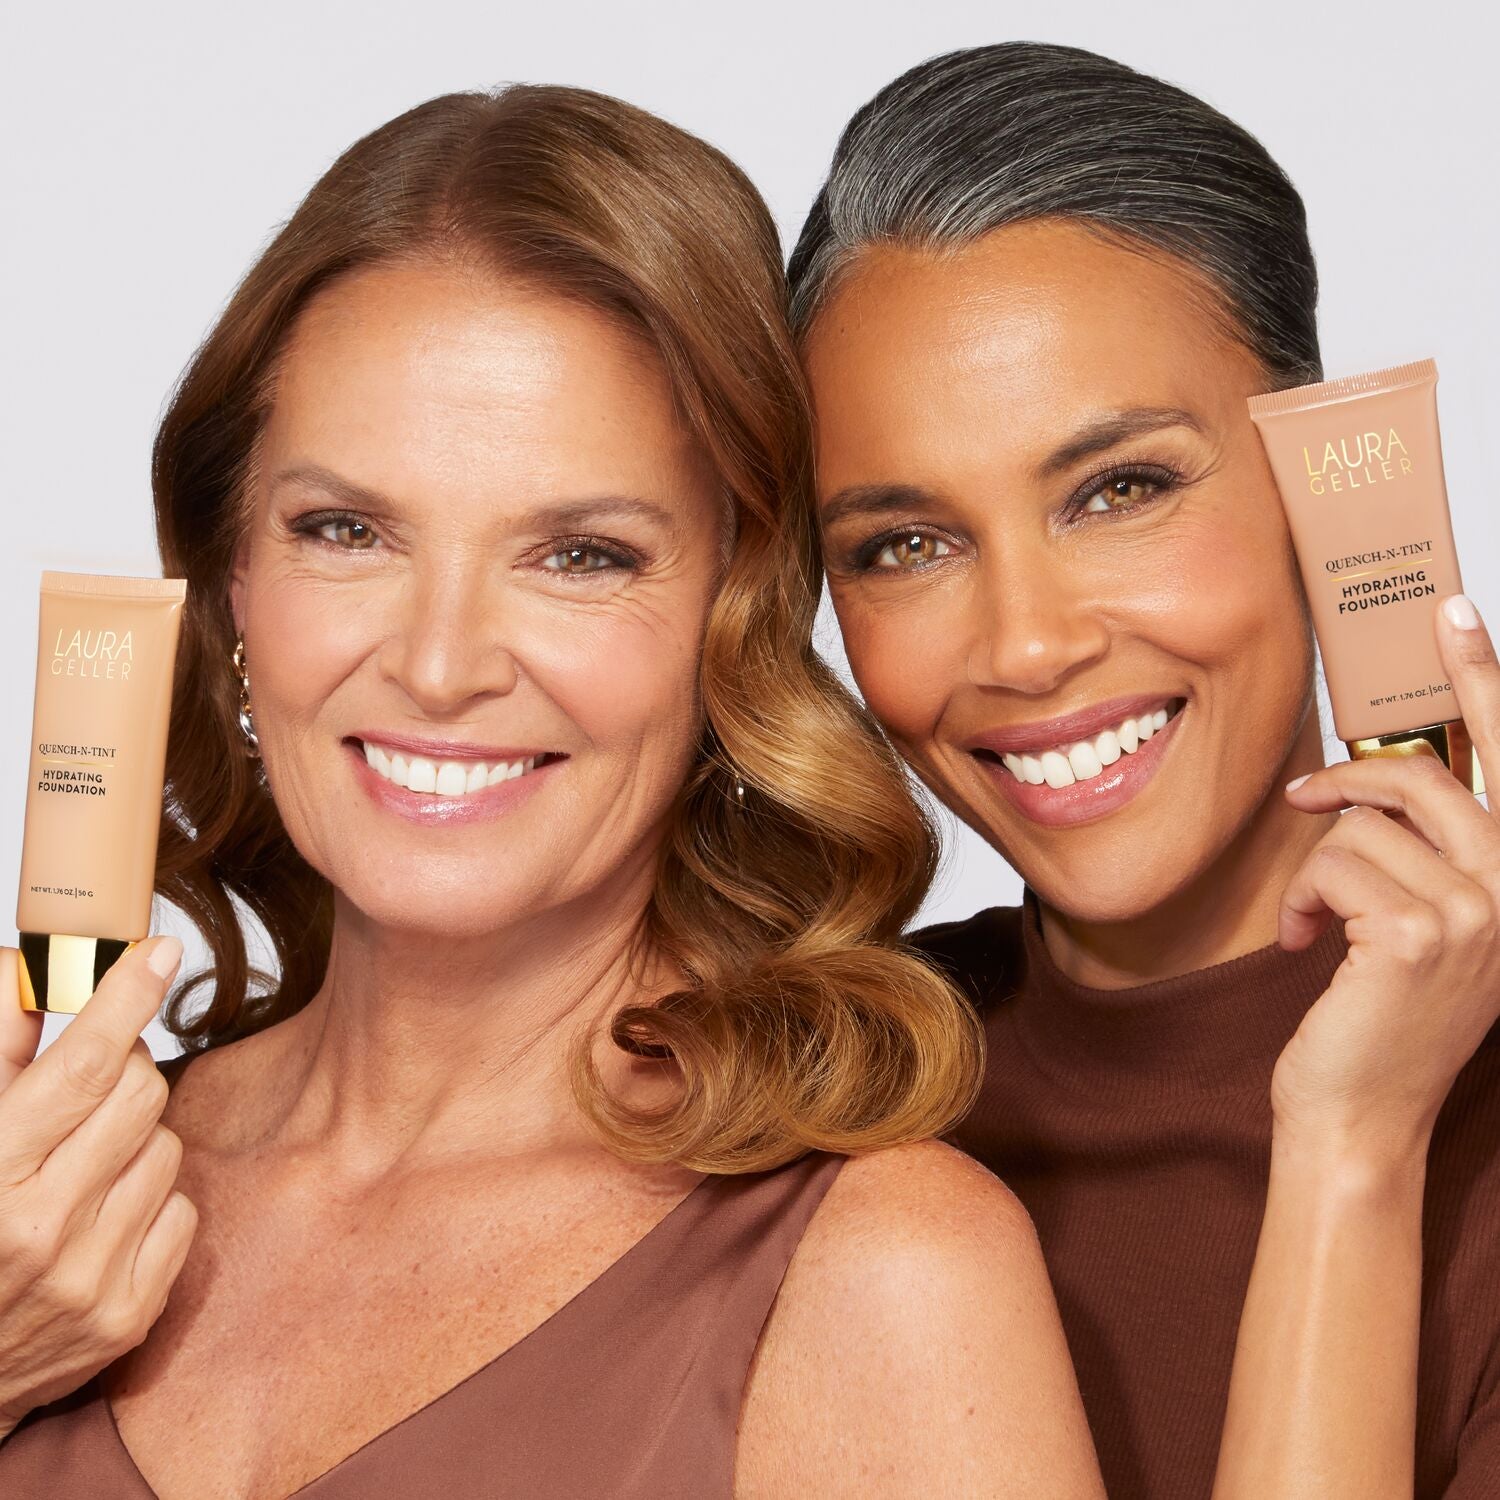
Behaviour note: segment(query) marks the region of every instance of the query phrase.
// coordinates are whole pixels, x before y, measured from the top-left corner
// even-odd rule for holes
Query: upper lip
[[[1172,704],[1180,695],[1156,693],[1121,696],[1105,700],[1082,709],[1047,720],[1039,720],[985,731],[970,740],[970,749],[987,749],[997,754],[1016,753],[1070,744],[1088,738],[1128,717],[1136,717],[1145,710]]]
[[[539,748],[491,745],[448,739],[372,730],[356,732],[349,737],[364,742],[373,742],[383,747],[436,760],[449,759],[468,759],[492,762],[515,762],[552,753]]]

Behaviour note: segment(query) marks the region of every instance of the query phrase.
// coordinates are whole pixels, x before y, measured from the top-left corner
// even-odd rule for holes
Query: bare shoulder
[[[939,1492],[981,1497],[1096,1497],[1104,1494],[1051,1288],[1031,1221],[1015,1195],[981,1165],[944,1143],[922,1142],[851,1159],[839,1171],[795,1252],[761,1339],[745,1390],[736,1467],[737,1497],[801,1495],[877,1497]]]
[[[856,1253],[861,1259],[878,1244],[888,1256],[900,1253],[927,1254],[946,1264],[967,1251],[983,1251],[986,1262],[997,1251],[1039,1256],[1030,1219],[1017,1197],[983,1165],[955,1148],[934,1140],[886,1149],[848,1160],[835,1178],[796,1255],[801,1269]]]

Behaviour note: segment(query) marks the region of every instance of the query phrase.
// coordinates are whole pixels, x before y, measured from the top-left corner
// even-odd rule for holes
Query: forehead
[[[282,447],[316,446],[320,463],[419,469],[430,486],[435,458],[449,471],[498,465],[533,470],[540,480],[565,470],[574,483],[617,478],[622,464],[651,468],[691,462],[696,445],[678,414],[665,370],[645,341],[593,308],[499,275],[456,267],[400,264],[368,268],[340,280],[316,296],[299,316],[280,367],[266,440]]]
[[[1060,425],[1071,427],[1128,405],[1175,407],[1224,417],[1256,363],[1247,350],[1227,336],[1215,297],[1192,270],[1167,257],[1116,244],[1074,224],[1043,221],[999,229],[961,247],[936,251],[890,246],[870,248],[842,277],[807,338],[806,356],[818,417],[820,466],[843,465],[858,456],[861,469],[919,447],[933,459],[959,455],[978,445],[990,456],[998,442],[1026,451],[1055,441]]]

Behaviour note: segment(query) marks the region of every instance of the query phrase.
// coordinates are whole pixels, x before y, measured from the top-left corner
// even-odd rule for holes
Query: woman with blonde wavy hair
[[[706,144],[627,104],[576,89],[519,87],[433,99],[360,140],[333,165],[259,259],[194,358],[159,430],[153,475],[164,572],[190,581],[172,722],[158,887],[202,932],[213,961],[172,996],[167,1017],[187,1049],[163,1084],[138,1041],[181,956],[175,938],[143,942],[110,971],[78,1022],[1,1092],[0,1489],[9,1497],[693,1496],[1098,1496],[1099,1481],[1055,1307],[1026,1215],[988,1172],[931,1139],[962,1116],[976,1090],[980,1041],[972,1012],[898,939],[933,870],[933,841],[886,742],[811,649],[819,575],[806,497],[811,442],[772,221],[745,177]],[[251,965],[240,922],[252,912],[275,950],[270,973]]]

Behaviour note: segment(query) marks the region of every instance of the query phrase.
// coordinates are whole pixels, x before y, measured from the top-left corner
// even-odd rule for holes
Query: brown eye
[[[574,546],[561,549],[551,554],[544,560],[543,565],[548,570],[566,574],[577,574],[598,572],[618,565],[618,560],[596,547],[586,546]]]
[[[1126,509],[1145,502],[1158,486],[1154,481],[1138,476],[1123,476],[1109,482],[1090,496],[1083,508],[1085,512],[1103,512]]]
[[[339,517],[325,522],[317,528],[317,535],[337,545],[344,545],[350,550],[366,550],[373,544],[375,537],[373,530],[368,524],[353,517]],[[347,542],[335,535],[328,535],[329,532],[343,532],[347,534]]]
[[[918,532],[911,532],[887,541],[874,556],[873,566],[889,568],[909,568],[932,562],[950,554],[952,550],[950,544],[938,537]]]

